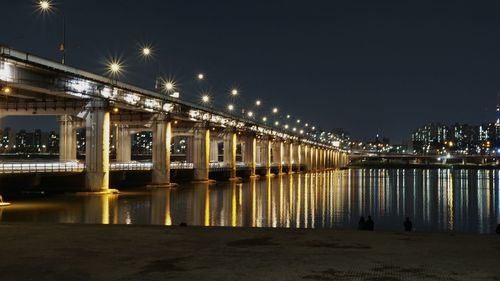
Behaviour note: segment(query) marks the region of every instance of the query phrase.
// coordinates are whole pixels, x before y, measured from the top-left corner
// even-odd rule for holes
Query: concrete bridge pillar
[[[73,161],[77,159],[77,149],[76,130],[73,119],[77,117],[75,117],[68,115],[63,115],[59,117],[59,161]]]
[[[203,182],[209,180],[209,170],[210,148],[210,131],[204,124],[202,125],[200,124],[195,130],[194,134],[192,154],[194,171],[194,181],[199,181]]]
[[[237,136],[236,132],[231,132],[224,135],[224,163],[227,164],[230,170],[230,179],[235,179],[236,177],[236,160],[237,140]]]
[[[211,140],[210,143],[210,154],[209,152],[210,158],[210,162],[219,162],[219,154],[218,147],[219,149],[219,144],[217,140]]]
[[[152,181],[152,186],[166,187],[170,186],[170,174],[171,158],[170,160],[171,152],[172,130],[170,120],[162,116],[157,118],[153,123],[153,131],[152,135],[153,139],[153,145],[152,158],[153,162]]]
[[[330,168],[330,149],[325,149],[325,169],[329,170]]]
[[[289,142],[291,143],[285,145],[286,147],[286,152],[285,161],[288,167],[288,174],[292,174],[293,172],[293,164],[295,160],[293,154],[294,146],[292,142]]]
[[[273,143],[273,162],[277,164],[278,166],[278,174],[282,174],[283,173],[282,169],[283,159],[283,154],[284,146],[283,141],[279,140]]]
[[[328,170],[328,150],[329,149],[325,148],[323,150],[323,158],[324,158],[323,160],[324,170]]]
[[[310,150],[308,145],[304,145],[303,150],[303,161],[305,165],[305,170],[306,172],[310,171],[310,159],[309,152]]]
[[[103,100],[92,100],[87,106],[88,114],[86,120],[86,190],[92,192],[107,191],[109,188],[109,168],[110,136],[110,115],[109,106],[107,102]]]
[[[261,140],[260,148],[261,162],[264,166],[266,171],[266,176],[270,176],[271,174],[271,163],[272,143],[269,137],[263,137]]]
[[[244,149],[244,153],[243,151],[244,157],[244,161],[247,166],[250,167],[250,174],[251,178],[256,176],[256,172],[257,152],[256,154],[257,148],[257,139],[255,136],[251,135],[245,138]]]
[[[318,148],[318,170],[323,171],[323,148]]]
[[[131,140],[132,140],[130,131],[127,125],[118,125],[116,128],[116,132],[115,136],[116,142],[116,162],[122,163],[126,163],[131,161]]]
[[[297,169],[296,168],[298,174],[299,173],[301,172],[302,156],[302,149],[303,145],[302,144],[298,144],[294,147],[296,147],[295,154],[296,163]]]

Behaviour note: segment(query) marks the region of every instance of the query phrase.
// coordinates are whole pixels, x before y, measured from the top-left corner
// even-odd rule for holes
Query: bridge
[[[349,156],[350,163],[353,164],[361,163],[367,161],[373,161],[393,163],[399,162],[409,164],[437,164],[458,163],[463,165],[470,164],[493,164],[498,165],[499,163],[500,155],[475,155],[455,154],[433,155],[411,154],[396,154],[374,153],[359,153],[353,150]]]
[[[85,173],[85,190],[93,192],[109,190],[109,173],[114,170],[152,170],[151,186],[169,186],[171,182],[171,169],[193,169],[193,181],[208,182],[210,169],[223,168],[229,170],[229,179],[236,179],[237,169],[249,169],[252,177],[257,176],[257,169],[263,170],[268,177],[273,166],[276,173],[308,171],[319,171],[347,166],[348,153],[338,141],[327,137],[289,130],[282,127],[268,125],[255,119],[238,116],[186,101],[155,91],[145,89],[45,59],[0,45],[0,116],[27,116],[48,115],[59,116],[60,133],[59,146],[59,163],[1,163],[0,174],[25,173],[46,173],[68,170]],[[131,161],[131,137],[134,132],[152,131],[152,162],[138,163]],[[186,160],[181,163],[171,162],[171,151],[172,139],[177,136],[183,136],[187,139]],[[77,162],[76,132],[77,128],[85,128],[85,161]],[[110,136],[112,131],[115,137],[116,149],[116,162],[110,162]],[[218,143],[223,143],[223,162],[219,161]],[[237,163],[237,148],[242,152]]]

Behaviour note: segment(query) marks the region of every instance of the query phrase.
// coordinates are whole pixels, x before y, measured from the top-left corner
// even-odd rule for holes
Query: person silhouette
[[[365,229],[371,231],[375,230],[374,229],[374,221],[373,221],[371,216],[368,216],[368,218],[365,224]]]
[[[358,230],[364,230],[365,228],[365,221],[364,216],[361,216],[359,221],[358,224]]]
[[[404,227],[405,231],[410,232],[412,231],[412,222],[411,222],[409,217],[406,217],[406,220],[404,222]]]

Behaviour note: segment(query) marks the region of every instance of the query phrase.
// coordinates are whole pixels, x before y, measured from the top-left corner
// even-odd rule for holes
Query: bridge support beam
[[[152,181],[151,187],[167,187],[171,186],[170,178],[171,154],[171,149],[172,133],[171,122],[167,119],[162,116],[157,118],[153,123],[153,131],[152,135],[153,139],[153,145],[152,158],[153,162]]]
[[[295,162],[294,155],[294,146],[292,142],[288,143],[290,144],[286,144],[286,145],[288,148],[286,152],[287,154],[286,159],[287,157],[287,162],[286,162],[288,166],[288,174],[292,174],[293,172],[293,163]]]
[[[308,145],[304,145],[302,151],[303,151],[303,155],[302,160],[305,166],[305,169],[303,169],[307,172],[310,171],[310,157],[308,157],[309,146]]]
[[[115,136],[116,140],[116,162],[123,163],[127,163],[131,161],[131,141],[132,139],[130,131],[127,125],[126,125],[121,124],[116,127],[116,132]]]
[[[297,162],[296,160],[297,168],[297,173],[300,173],[301,171],[302,158],[302,153],[303,145],[301,144],[297,144],[296,146],[295,155]]]
[[[236,160],[237,140],[237,136],[236,132],[231,132],[224,135],[224,162],[228,165],[230,172],[230,180],[232,180],[237,179],[236,174]]]
[[[219,162],[219,154],[218,147],[219,149],[219,144],[217,140],[211,140],[210,145],[210,154],[209,152],[210,158],[210,162]]]
[[[249,168],[250,166],[250,177],[256,177],[256,172],[257,152],[257,139],[255,136],[251,135],[252,136],[248,136],[245,138],[244,153],[244,161]]]
[[[110,115],[108,103],[102,100],[92,100],[87,106],[88,114],[86,120],[86,191],[95,192],[109,192],[109,174],[110,130]]]
[[[271,166],[272,162],[271,159],[272,147],[272,143],[269,137],[263,137],[261,140],[260,148],[261,162],[264,166],[265,168],[265,172],[266,176],[271,176]]]
[[[70,161],[75,161],[77,158],[77,148],[76,131],[77,127],[74,124],[74,117],[69,115],[63,115],[59,117],[59,160],[63,162]]]
[[[194,136],[192,154],[194,171],[194,181],[201,182],[209,182],[209,170],[210,148],[210,131],[205,125],[201,125],[197,128],[195,128]]]
[[[279,175],[283,174],[283,168],[282,170],[283,160],[283,154],[284,146],[283,141],[279,140],[280,141],[275,141],[273,144],[273,162],[277,164],[278,169],[277,174]]]

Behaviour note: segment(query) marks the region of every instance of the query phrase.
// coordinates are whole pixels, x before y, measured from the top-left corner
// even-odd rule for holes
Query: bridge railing
[[[0,174],[10,174],[33,173],[38,173],[61,172],[83,172],[86,166],[82,163],[74,162],[52,162],[50,163],[0,163]]]

